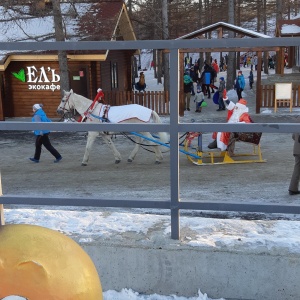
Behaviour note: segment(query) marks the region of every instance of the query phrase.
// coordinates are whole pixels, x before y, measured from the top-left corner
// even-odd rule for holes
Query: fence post
[[[261,75],[262,57],[262,52],[260,51],[258,51],[258,59],[257,74],[256,91],[256,114],[258,114],[260,113],[261,103],[262,92],[261,79]]]
[[[0,226],[3,225],[5,225],[4,216],[4,211],[3,204],[0,204]],[[2,187],[1,176],[1,172],[0,175],[0,198],[3,194],[2,193]]]
[[[179,53],[178,49],[171,49],[170,54],[170,82],[172,82],[172,86],[170,88],[170,99],[172,99],[170,105],[170,162],[171,160],[170,167],[171,191],[171,238],[178,240],[180,237],[180,230],[179,217],[180,213],[179,206],[179,145],[178,141],[179,129],[179,97],[178,93],[179,81],[178,71],[179,65]]]

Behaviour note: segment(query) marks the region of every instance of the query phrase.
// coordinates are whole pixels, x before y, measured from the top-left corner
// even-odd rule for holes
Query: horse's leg
[[[105,142],[109,147],[113,153],[115,159],[115,163],[117,164],[120,163],[121,159],[121,156],[119,152],[116,148],[112,140],[111,139],[110,135],[104,133],[100,133],[100,134]]]
[[[148,141],[149,145],[152,145],[151,149],[152,149],[155,154],[155,162],[156,164],[160,164],[163,158],[163,156],[160,149],[158,144],[155,144],[155,142]],[[136,137],[136,144],[128,159],[128,162],[132,162],[136,155],[138,151],[143,140],[141,137]],[[152,135],[148,132],[142,132],[141,134],[151,139],[154,139]]]
[[[127,161],[130,162],[132,162],[134,159],[140,147],[140,143],[142,142],[142,138],[137,136],[135,139],[135,146],[131,153],[130,154]]]
[[[156,142],[151,142],[150,140],[149,144],[154,146],[151,147],[155,154],[155,164],[160,164],[163,159],[163,157],[159,144],[154,143]],[[149,139],[154,139],[154,138],[149,132],[145,132],[142,134],[146,137],[151,138]]]
[[[87,140],[86,147],[84,155],[81,166],[87,166],[87,163],[89,159],[89,155],[94,142],[96,138],[99,134],[99,132],[91,132],[91,130],[88,134]]]

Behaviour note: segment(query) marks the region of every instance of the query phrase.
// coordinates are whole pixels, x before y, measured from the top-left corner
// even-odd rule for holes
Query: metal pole
[[[171,191],[171,239],[180,239],[179,216],[179,147],[178,143],[179,119],[179,57],[179,49],[172,49],[170,52],[170,82],[172,83],[170,89],[170,169]]]

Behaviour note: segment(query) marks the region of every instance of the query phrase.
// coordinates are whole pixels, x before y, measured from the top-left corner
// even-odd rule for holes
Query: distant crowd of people
[[[185,68],[184,81],[185,105],[185,110],[190,110],[190,100],[192,95],[196,97],[195,101],[196,105],[196,112],[201,112],[201,103],[204,99],[204,95],[207,95],[207,99],[211,98],[211,93],[213,93],[219,88],[214,84],[217,78],[217,74],[219,73],[219,67],[216,61],[211,64],[205,63],[202,70],[200,70],[198,62],[196,60],[195,64],[190,66],[190,63],[188,62]]]
[[[250,67],[252,71],[255,70],[257,70],[258,60],[258,59],[257,55],[254,55],[246,53],[240,57],[240,65],[243,65],[244,68],[246,68]],[[275,69],[276,61],[276,55],[269,55],[268,60],[268,68],[271,69]],[[288,65],[288,55],[289,54],[285,53],[284,58],[284,66],[287,67]]]
[[[202,112],[201,106],[204,100],[204,96],[207,96],[207,99],[210,99],[215,92],[219,92],[214,97],[214,103],[219,105],[217,111],[225,110],[225,106],[223,100],[224,93],[226,93],[226,82],[224,77],[222,75],[217,81],[218,75],[221,71],[220,66],[222,64],[218,64],[217,59],[211,60],[211,63],[205,62],[202,68],[199,67],[199,60],[196,60],[194,64],[191,64],[191,57],[185,56],[185,71],[183,80],[184,84],[185,110],[190,111],[190,105],[192,95],[193,99],[196,105],[195,112]],[[246,84],[244,76],[242,71],[238,71],[234,87],[236,91],[238,99],[239,101],[242,97],[242,93],[244,89]],[[249,76],[249,86],[251,90],[253,88],[254,78],[252,69]],[[224,58],[224,65],[226,62],[226,55]]]

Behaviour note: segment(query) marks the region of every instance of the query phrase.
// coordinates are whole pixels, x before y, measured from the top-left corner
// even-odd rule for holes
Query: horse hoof
[[[121,160],[115,160],[115,164],[119,164]]]
[[[159,161],[155,161],[155,164],[161,164],[161,162]]]
[[[87,163],[82,163],[81,166],[87,166]]]
[[[131,159],[126,160],[131,163],[133,160]]]

